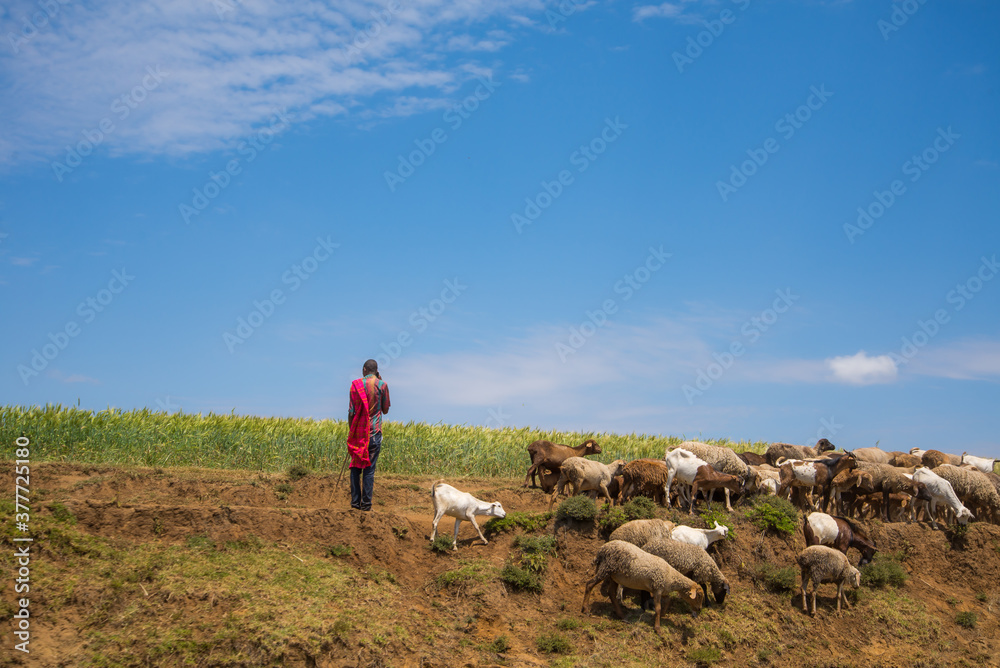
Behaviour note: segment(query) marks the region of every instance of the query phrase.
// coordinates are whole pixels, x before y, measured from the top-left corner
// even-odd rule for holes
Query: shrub
[[[544,529],[549,520],[552,516],[552,512],[532,513],[520,511],[513,511],[506,514],[505,518],[491,518],[483,527],[484,534],[491,534],[511,531],[519,527],[529,533],[536,532]]]
[[[561,630],[566,631],[575,630],[573,629],[579,628],[580,624],[581,624],[579,620],[571,618],[562,618],[556,622],[556,626]]]
[[[439,588],[451,588],[462,590],[475,584],[484,582],[494,576],[495,570],[486,560],[476,560],[468,561],[462,560],[458,568],[447,571],[437,576],[436,583]]]
[[[536,646],[540,652],[551,654],[555,653],[562,654],[568,654],[572,652],[572,645],[566,637],[559,633],[553,632],[549,633],[544,633],[538,636],[536,640]]]
[[[311,472],[307,467],[300,465],[292,465],[288,470],[288,475],[294,482],[310,474]]]
[[[861,584],[871,588],[884,588],[889,585],[896,587],[901,587],[907,579],[908,575],[899,563],[879,554],[874,561],[861,568]]]
[[[444,535],[437,535],[434,540],[430,543],[429,548],[432,552],[447,554],[452,550],[452,544],[453,540],[451,537]]]
[[[285,482],[275,485],[275,491],[276,495],[279,500],[284,500],[294,491],[294,487],[290,483]]]
[[[790,592],[796,589],[798,573],[794,567],[790,567],[780,568],[769,562],[761,562],[754,567],[751,572],[751,577],[758,583],[764,586],[768,589],[776,593]]]
[[[521,549],[523,553],[531,553],[550,554],[555,552],[557,545],[556,538],[550,535],[540,536],[530,536],[522,535],[515,538],[513,546]]]
[[[623,507],[612,507],[606,505],[599,514],[597,524],[601,533],[606,536],[624,524],[629,521]]]
[[[755,500],[752,508],[746,513],[746,517],[759,528],[765,531],[770,530],[780,534],[791,535],[796,531],[798,522],[798,512],[794,505],[787,500],[774,496],[764,496]]]
[[[555,517],[559,520],[592,521],[595,519],[597,512],[595,501],[584,495],[578,495],[568,498],[558,506]]]
[[[511,587],[516,590],[541,593],[542,589],[542,582],[540,574],[532,570],[513,563],[507,563],[503,568],[500,575],[500,580]]]
[[[509,638],[505,635],[500,635],[491,643],[486,646],[486,650],[499,654],[500,654],[510,651],[511,646]]]
[[[960,612],[956,617],[956,623],[966,629],[974,629],[977,623],[977,615],[971,611]]]
[[[338,544],[328,547],[327,552],[329,556],[336,557],[343,557],[348,556],[352,553],[353,549],[351,546]]]
[[[710,665],[721,660],[721,653],[719,649],[713,646],[707,646],[690,651],[687,656],[687,660],[700,666]]]
[[[985,591],[981,591],[977,593],[976,598],[981,602],[985,602],[988,600],[988,596]]]

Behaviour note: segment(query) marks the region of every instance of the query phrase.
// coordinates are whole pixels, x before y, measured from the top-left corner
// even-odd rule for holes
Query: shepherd
[[[362,377],[353,381],[350,390],[350,403],[348,415],[349,430],[347,444],[350,461],[350,488],[352,509],[371,511],[375,471],[382,441],[381,416],[389,411],[390,405],[389,388],[378,373],[377,361],[370,359],[363,364]]]

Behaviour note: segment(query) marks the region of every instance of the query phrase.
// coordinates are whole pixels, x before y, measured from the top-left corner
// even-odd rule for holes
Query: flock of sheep
[[[568,486],[572,495],[584,493],[620,504],[638,495],[647,495],[669,508],[676,500],[691,513],[700,492],[710,501],[717,488],[724,491],[727,510],[732,510],[731,495],[772,494],[790,499],[807,513],[803,526],[807,547],[798,555],[803,610],[807,612],[807,585],[813,583],[811,614],[816,614],[816,588],[827,581],[837,584],[837,611],[847,602],[843,585],[860,586],[860,568],[871,561],[877,548],[854,520],[878,514],[885,521],[927,519],[936,529],[939,521],[965,523],[973,519],[1000,522],[1000,477],[992,471],[997,460],[935,451],[886,452],[876,447],[840,452],[825,438],[812,447],[775,443],[763,454],[738,453],[727,447],[689,441],[667,450],[663,459],[617,460],[607,465],[585,457],[602,451],[592,438],[575,447],[539,440],[527,447],[531,461],[523,486],[540,479],[542,490],[551,495],[549,509]],[[654,606],[654,628],[659,632],[664,598],[676,590],[696,616],[711,591],[716,604],[722,604],[731,587],[707,549],[711,543],[726,536],[727,528],[716,523],[712,529],[696,529],[659,519],[633,520],[616,529],[594,558],[595,575],[587,582],[582,606],[585,613],[592,590],[599,582],[622,618],[621,596],[624,588],[648,592]],[[456,548],[460,521],[470,521],[487,544],[474,516],[505,517],[500,502],[486,503],[439,481],[431,488],[435,512],[432,541],[444,514],[456,518],[452,546]],[[850,564],[845,553],[853,547],[862,554],[857,568]]]

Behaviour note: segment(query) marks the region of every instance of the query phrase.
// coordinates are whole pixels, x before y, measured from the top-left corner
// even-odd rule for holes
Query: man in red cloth
[[[382,440],[381,415],[389,412],[390,402],[388,386],[380,377],[375,359],[368,359],[363,366],[363,377],[353,381],[350,390],[350,405],[348,415],[349,430],[347,444],[351,460],[350,471],[351,508],[370,512],[374,483],[374,474]]]

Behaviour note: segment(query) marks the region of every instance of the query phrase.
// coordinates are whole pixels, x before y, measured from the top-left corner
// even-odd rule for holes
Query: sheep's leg
[[[730,491],[728,488],[724,488],[725,497],[726,503],[726,507],[728,511],[733,512],[733,509],[730,503]]]
[[[659,592],[654,592],[653,596],[654,600],[655,615],[654,620],[654,629],[657,634],[660,634],[661,630],[661,625],[660,625],[662,610],[662,597]]]
[[[667,507],[671,507],[670,495],[670,491],[675,474],[675,470],[669,470],[668,473],[667,480],[664,487],[666,494]]]
[[[555,488],[552,493],[550,498],[550,502],[548,510],[551,511],[553,505],[558,495],[561,494],[565,486],[565,479],[561,476]]]
[[[581,613],[586,613],[587,609],[588,602],[593,588],[597,583],[602,581],[604,579],[598,576],[594,576],[596,577],[588,581],[586,585],[582,608],[581,609]]]
[[[466,518],[469,522],[470,521],[476,530],[479,536],[482,540],[484,544],[488,544],[488,541],[483,534],[478,524],[475,519],[475,515],[471,515]]]
[[[625,614],[622,605],[621,597],[622,593],[622,588],[620,584],[616,588],[615,593],[612,597],[612,603],[616,613],[620,619],[625,619]]]
[[[602,481],[599,486],[600,488],[600,493],[607,499],[607,503],[613,506],[614,504],[613,500],[611,497],[606,484]]]
[[[801,584],[802,606],[803,611],[808,613],[807,600],[807,593],[808,573],[807,569],[803,569],[801,573]]]
[[[696,482],[692,484],[691,492],[691,497],[689,507],[689,514],[693,514],[693,509],[695,501],[698,491],[698,483]]]
[[[454,526],[453,545],[453,550],[457,550],[457,538],[459,533],[459,529],[462,519],[460,518],[456,518]]]
[[[838,585],[838,613],[840,610],[840,600],[842,599],[845,606],[850,610],[850,604],[846,597],[846,594],[844,590],[844,583],[842,580]]]
[[[815,616],[816,612],[816,603],[818,586],[817,582],[813,581],[812,599],[811,612],[811,616]]]

